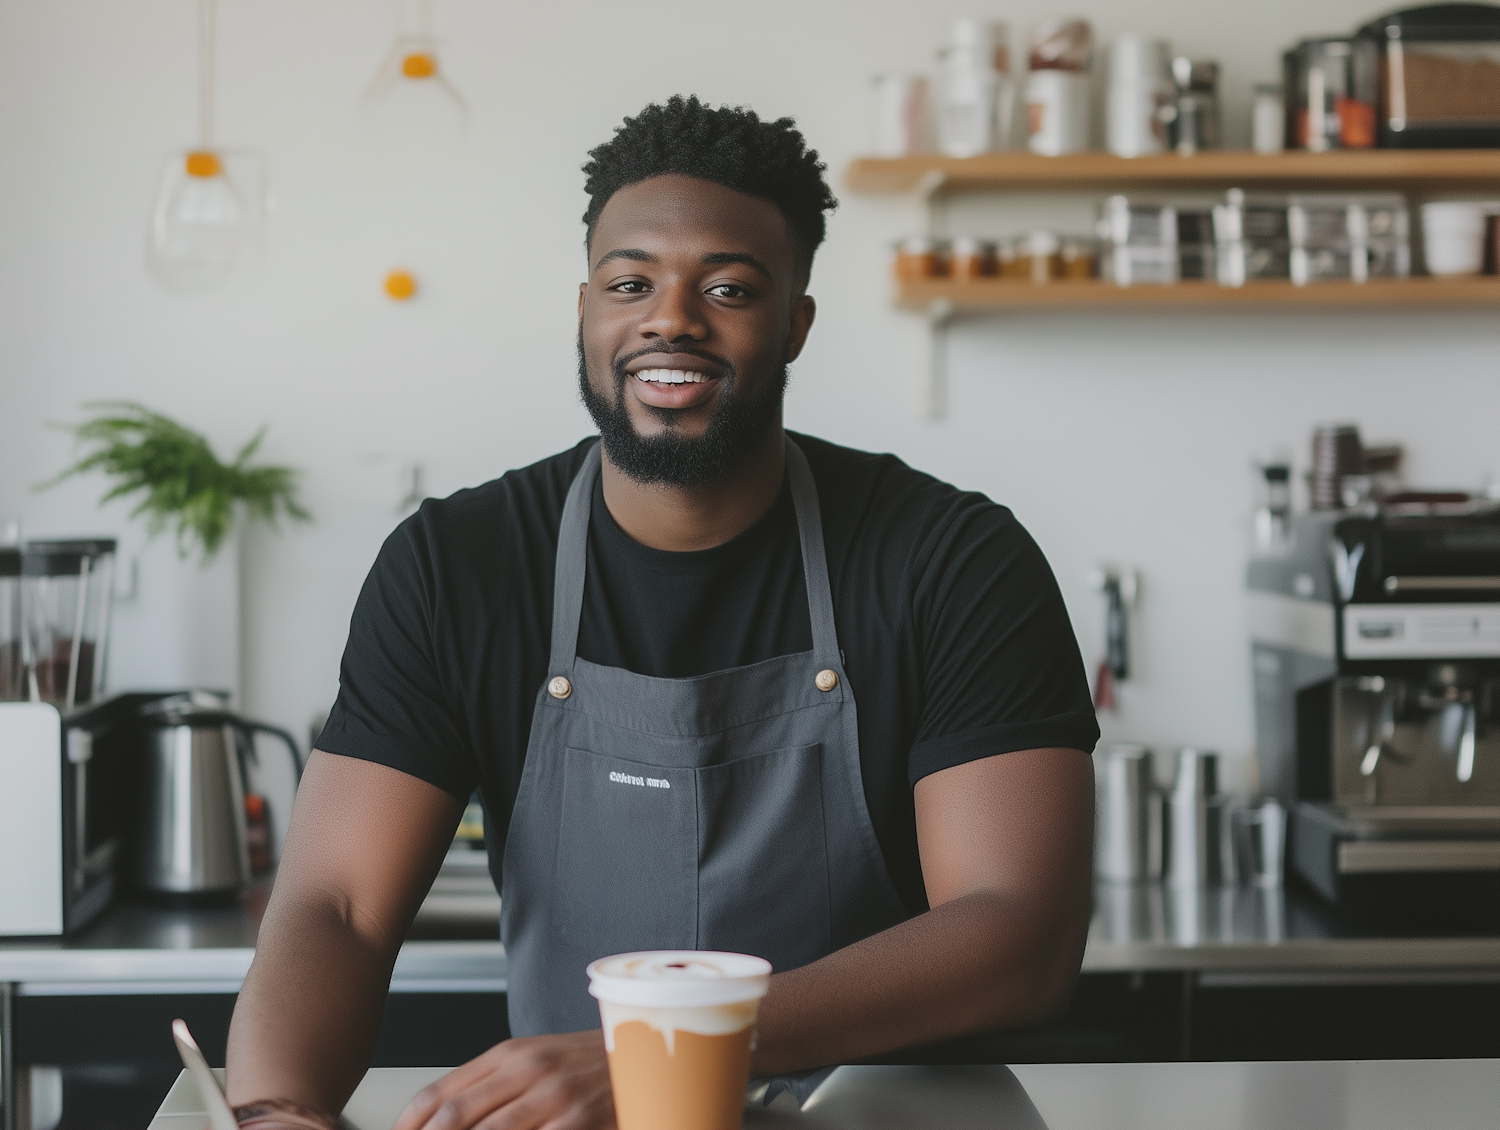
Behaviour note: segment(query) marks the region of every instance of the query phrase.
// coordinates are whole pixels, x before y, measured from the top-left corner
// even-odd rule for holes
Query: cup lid
[[[733,1004],[758,999],[766,994],[772,966],[767,960],[749,955],[714,951],[643,951],[604,957],[587,966],[591,996],[613,1003],[641,1007],[688,1008]]]

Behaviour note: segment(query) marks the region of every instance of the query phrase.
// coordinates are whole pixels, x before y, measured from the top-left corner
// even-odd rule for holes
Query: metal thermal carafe
[[[1308,513],[1295,517],[1288,547],[1252,559],[1247,576],[1259,762],[1265,791],[1293,807],[1290,858],[1297,873],[1331,902],[1363,913],[1436,919],[1491,918],[1500,912],[1500,505],[1488,504],[1390,506]]]

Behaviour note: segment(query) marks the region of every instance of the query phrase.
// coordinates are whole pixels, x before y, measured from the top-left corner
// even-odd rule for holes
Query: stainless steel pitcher
[[[295,742],[285,731],[242,718],[224,709],[222,700],[199,691],[160,700],[143,710],[144,740],[142,744],[141,797],[132,847],[131,874],[135,887],[148,892],[173,895],[232,894],[251,878],[246,819],[246,757],[253,757],[253,733],[266,732],[286,743],[299,779],[302,765]]]

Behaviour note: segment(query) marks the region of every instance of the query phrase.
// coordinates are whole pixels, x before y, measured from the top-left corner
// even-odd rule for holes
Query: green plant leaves
[[[80,442],[96,445],[94,450],[41,488],[48,487],[76,475],[100,469],[118,481],[101,499],[101,504],[144,491],[131,516],[145,516],[148,532],[154,537],[173,525],[180,555],[187,556],[196,541],[205,564],[214,557],[233,524],[235,502],[243,503],[249,517],[276,527],[280,514],[301,522],[312,519],[297,498],[298,470],[276,466],[248,466],[265,433],[264,426],[240,451],[231,465],[221,463],[203,436],[133,401],[90,402],[83,407],[112,412],[69,428]]]

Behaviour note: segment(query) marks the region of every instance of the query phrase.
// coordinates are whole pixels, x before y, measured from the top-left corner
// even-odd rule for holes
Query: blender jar
[[[22,661],[21,588],[21,552],[19,547],[0,545],[0,701],[18,701],[26,698],[26,683]]]
[[[23,659],[28,669],[30,699],[46,701],[66,710],[95,701],[103,690],[116,543],[114,539],[28,541],[21,555],[24,616]]]

